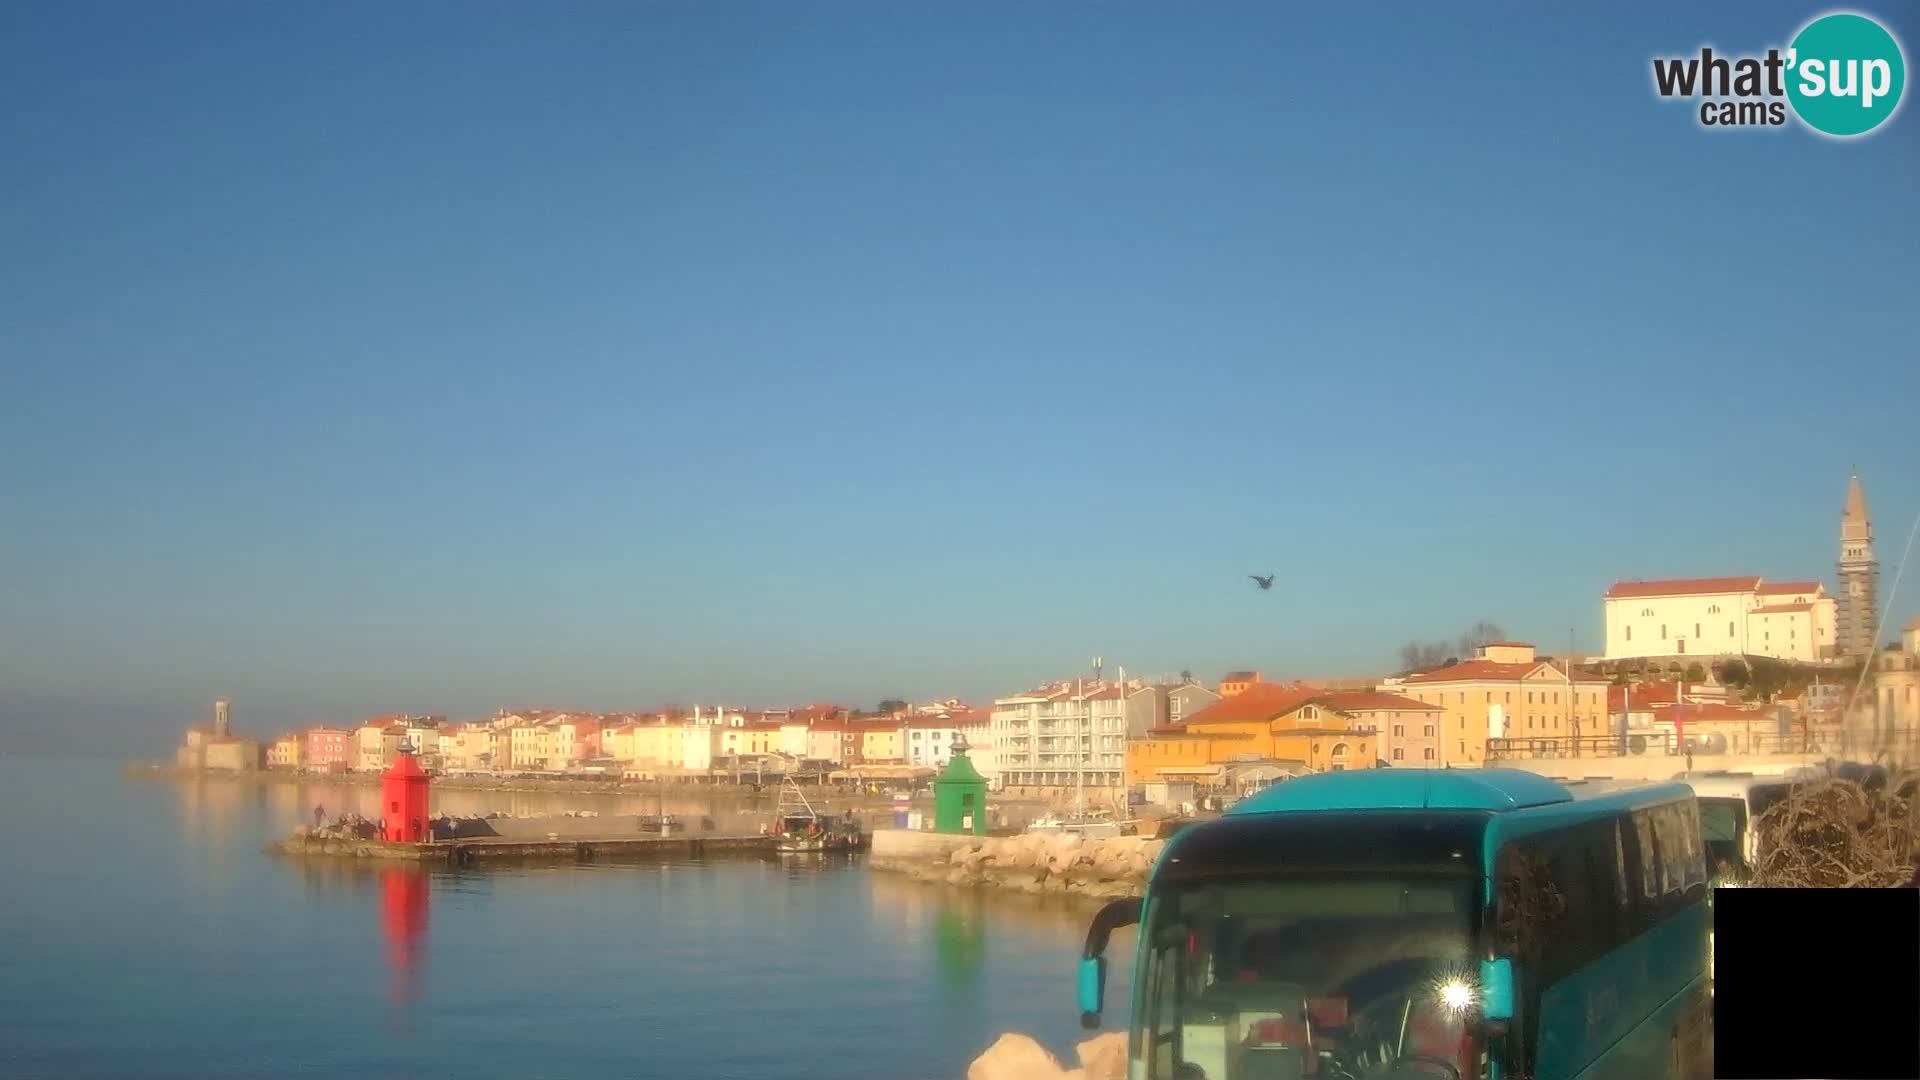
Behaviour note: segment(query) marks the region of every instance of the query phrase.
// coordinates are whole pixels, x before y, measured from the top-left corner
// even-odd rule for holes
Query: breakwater
[[[877,870],[901,873],[920,881],[966,887],[987,886],[1038,895],[1066,895],[1105,900],[1141,896],[1152,866],[1164,845],[1164,840],[1135,837],[1088,838],[1072,833],[1035,833],[995,838],[913,832],[902,830],[881,830],[874,833],[870,865]]]
[[[671,836],[575,836],[547,839],[493,837],[408,843],[326,835],[300,830],[269,848],[271,854],[293,857],[365,859],[460,866],[505,862],[580,863],[645,860],[678,857],[738,856],[755,857],[771,856],[775,850],[773,837],[758,835],[736,836],[691,835]]]

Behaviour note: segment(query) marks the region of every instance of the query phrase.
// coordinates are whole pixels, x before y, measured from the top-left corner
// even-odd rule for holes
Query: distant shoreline
[[[663,792],[676,795],[701,794],[775,798],[778,785],[770,783],[758,788],[750,784],[637,781],[559,777],[554,778],[435,776],[432,782],[436,789],[455,791],[532,793],[611,797],[650,796]],[[138,779],[207,780],[253,784],[337,785],[377,787],[382,780],[377,772],[316,773],[271,769],[240,771],[191,769],[162,763],[130,763],[122,771],[127,777]],[[891,795],[856,795],[828,786],[821,790],[832,800],[891,805]],[[997,798],[993,801],[1002,805],[1042,805],[1045,800],[1021,798]],[[930,793],[923,792],[915,796],[916,803],[930,802]]]

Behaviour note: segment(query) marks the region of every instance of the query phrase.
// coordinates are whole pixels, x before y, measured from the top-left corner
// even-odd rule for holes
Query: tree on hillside
[[[1457,639],[1458,655],[1462,657],[1473,657],[1481,646],[1505,639],[1506,634],[1498,625],[1488,620],[1483,619],[1478,621],[1461,633]]]
[[[1724,662],[1720,667],[1719,676],[1722,683],[1728,686],[1739,687],[1746,686],[1751,680],[1751,673],[1745,661],[1736,657]]]
[[[1697,683],[1706,681],[1707,673],[1701,664],[1696,661],[1688,665],[1683,677],[1685,681]]]
[[[876,708],[876,712],[883,715],[906,710],[909,706],[908,702],[898,699],[887,699],[880,702]]]

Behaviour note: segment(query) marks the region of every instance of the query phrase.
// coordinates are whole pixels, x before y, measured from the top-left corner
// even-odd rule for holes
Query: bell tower
[[[1868,658],[1872,656],[1876,645],[1874,638],[1877,628],[1877,584],[1878,570],[1873,551],[1871,526],[1861,481],[1857,474],[1850,478],[1840,532],[1840,554],[1836,569],[1839,591],[1837,608],[1836,651],[1842,657]]]

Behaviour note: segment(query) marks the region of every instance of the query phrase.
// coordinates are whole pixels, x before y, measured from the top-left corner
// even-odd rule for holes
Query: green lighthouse
[[[956,734],[951,750],[950,760],[945,769],[933,782],[935,806],[934,821],[935,831],[940,833],[985,835],[986,829],[985,800],[987,782],[977,771],[967,755],[968,746],[964,736]]]

